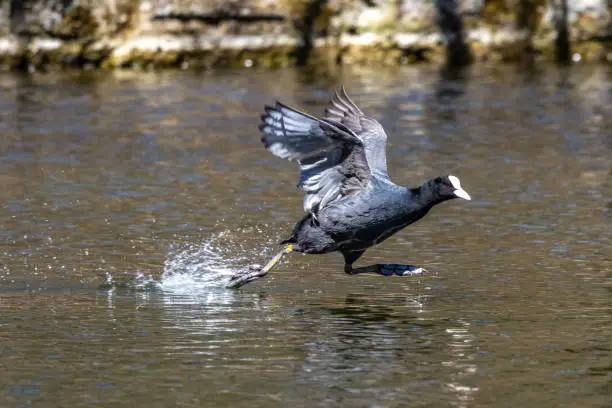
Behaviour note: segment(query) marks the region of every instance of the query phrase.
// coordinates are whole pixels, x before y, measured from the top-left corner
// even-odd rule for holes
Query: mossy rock
[[[482,18],[485,25],[490,26],[505,26],[514,24],[516,19],[513,8],[509,5],[507,0],[489,0],[485,2],[482,14]]]
[[[608,56],[608,51],[604,43],[597,41],[586,41],[573,44],[572,49],[572,53],[579,56],[581,61],[607,62]]]
[[[380,44],[369,46],[348,46],[343,49],[341,55],[341,59],[344,63],[351,64],[378,65],[396,65],[420,62],[428,60],[430,48],[426,47],[413,47],[401,48],[393,43]]]
[[[81,58],[83,47],[82,45],[75,43],[67,43],[54,50],[46,52],[39,51],[38,54],[44,54],[44,64],[52,66],[73,66],[77,67],[83,64],[82,63]]]
[[[0,71],[10,71],[17,70],[22,65],[23,59],[23,55],[9,54],[0,54]]]
[[[117,12],[113,26],[112,34],[117,35],[128,35],[137,31],[140,20],[140,12],[141,0],[122,0],[117,5]]]
[[[196,68],[200,69],[221,68],[233,68],[256,67],[275,68],[293,65],[295,58],[295,46],[281,46],[253,50],[247,49],[222,49],[187,51],[161,51],[157,52],[141,51],[134,51],[128,55],[120,57],[111,57],[103,61],[101,65],[106,68],[118,67],[131,68],[142,68],[146,67],[161,68]]]
[[[428,34],[434,32],[438,32],[438,27],[436,23],[435,19],[424,16],[423,18],[407,17],[402,18],[395,26],[397,31],[404,33],[409,33]]]
[[[94,37],[98,31],[99,25],[92,13],[91,9],[81,5],[78,5],[68,10],[62,21],[52,30],[51,34],[57,37],[68,40],[88,39]]]
[[[526,51],[526,43],[523,41],[513,41],[489,46],[488,50],[485,50],[482,58],[490,62],[517,62],[525,59],[529,55]]]

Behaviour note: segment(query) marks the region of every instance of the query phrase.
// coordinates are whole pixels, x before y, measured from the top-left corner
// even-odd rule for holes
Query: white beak
[[[462,189],[456,189],[455,191],[454,189],[454,194],[458,197],[467,200],[471,200],[471,198],[469,194],[464,190]]]
[[[464,190],[461,187],[460,181],[457,177],[450,175],[449,178],[453,187],[455,188],[454,193],[457,197],[467,200],[471,200],[471,198],[469,194]]]

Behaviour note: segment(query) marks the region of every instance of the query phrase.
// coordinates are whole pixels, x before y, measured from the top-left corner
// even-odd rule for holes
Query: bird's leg
[[[352,274],[353,272],[352,264],[360,257],[361,257],[365,250],[359,251],[360,250],[356,251],[343,251],[342,254],[344,257],[345,261],[345,265],[344,269],[347,274]]]
[[[349,274],[372,273],[380,274],[386,276],[390,276],[394,275],[401,276],[407,276],[419,274],[426,272],[424,268],[412,265],[396,264],[376,264],[357,268],[353,268],[352,265],[347,263],[345,266],[345,272]]]
[[[269,261],[263,268],[250,266],[246,271],[238,272],[231,277],[229,282],[226,287],[231,288],[238,288],[244,285],[262,277],[268,274],[271,269],[276,265],[285,254],[292,252],[293,248],[292,244],[288,244]]]

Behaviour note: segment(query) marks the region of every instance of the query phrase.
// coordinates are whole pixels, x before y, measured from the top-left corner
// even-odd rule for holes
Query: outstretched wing
[[[371,177],[370,169],[366,159],[362,140],[345,125],[332,119],[318,119],[277,102],[274,107],[266,106],[260,127],[263,134],[262,140],[266,148],[275,155],[290,160],[297,160],[300,166],[300,180],[298,187],[305,191],[304,210],[316,216],[318,211],[343,196],[355,194],[367,185]]]
[[[344,87],[341,87],[330,101],[325,113],[325,119],[333,120],[344,125],[353,132],[363,141],[367,160],[372,173],[385,178],[389,179],[386,161],[386,146],[387,136],[381,124],[373,118],[366,116],[348,96]]]

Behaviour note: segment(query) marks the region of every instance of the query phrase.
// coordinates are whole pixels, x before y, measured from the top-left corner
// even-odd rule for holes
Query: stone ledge
[[[382,2],[369,2],[362,0],[244,0],[236,1],[214,0],[30,0],[23,2],[0,2],[0,66],[6,69],[49,69],[65,67],[149,67],[284,66],[299,63],[317,64],[323,58],[336,63],[398,64],[427,61],[438,63],[446,60],[445,40],[451,42],[448,31],[443,36],[437,24],[436,3],[453,8],[457,21],[463,20],[463,35],[476,61],[509,61],[532,57],[554,60],[557,8],[545,0],[512,3],[517,7],[508,7],[508,0],[474,1],[444,0],[405,0]],[[612,61],[612,25],[606,0],[568,0],[567,24],[575,61]],[[460,54],[470,54],[463,46]]]
[[[64,67],[101,67],[105,68],[122,67],[218,67],[263,66],[268,67],[293,65],[296,52],[302,43],[301,39],[286,35],[275,35],[252,36],[245,35],[213,36],[177,35],[164,34],[160,35],[142,35],[126,40],[115,38],[90,42],[68,41],[55,38],[40,38],[26,39],[11,35],[0,39],[0,66],[4,69],[50,69]],[[445,52],[442,37],[436,33],[425,34],[399,33],[388,35],[373,33],[365,33],[358,35],[343,34],[335,38],[319,38],[314,41],[314,55],[345,63],[398,64],[422,61],[443,62]],[[501,30],[493,33],[483,29],[469,30],[466,35],[477,60],[492,60],[509,61],[519,59],[524,52],[525,33],[514,30]],[[573,43],[574,61],[612,61],[612,55],[609,38]],[[551,34],[550,38],[534,44],[534,52],[542,58],[552,58],[553,51],[548,45],[555,37]]]

